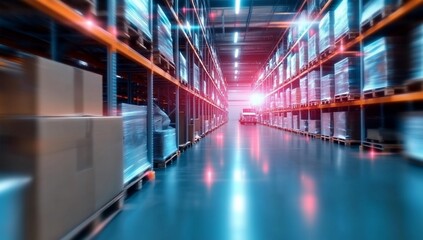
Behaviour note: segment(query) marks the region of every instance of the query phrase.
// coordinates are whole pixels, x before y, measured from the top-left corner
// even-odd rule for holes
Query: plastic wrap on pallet
[[[207,95],[207,83],[204,79],[203,84],[203,93],[206,97]]]
[[[123,167],[124,171],[124,182],[125,184],[130,181],[135,177],[142,173],[146,170],[151,167],[151,163],[147,159],[147,106],[138,106],[126,104],[122,104],[121,108],[123,120],[123,132],[124,136],[123,139],[124,161]]]
[[[307,10],[309,17],[313,16],[313,12],[314,14],[318,9],[318,0],[307,0]]]
[[[299,88],[293,88],[291,91],[291,103],[292,105],[296,105],[300,104],[301,101],[300,90]]]
[[[308,120],[306,119],[301,119],[300,122],[300,129],[298,130],[304,131],[308,131]]]
[[[358,5],[356,0],[342,0],[337,7],[334,12],[334,36],[335,40],[339,39],[344,34],[349,32],[356,33],[359,31],[359,22]]]
[[[307,41],[301,41],[299,51],[299,68],[303,68],[307,66],[308,60],[308,51],[307,46],[308,48]]]
[[[193,82],[194,80],[193,85],[194,89],[195,89],[199,91],[200,91],[200,70],[198,66],[194,64],[194,75]]]
[[[286,108],[290,108],[291,106],[291,89],[289,88],[288,87],[285,91],[285,106]]]
[[[175,129],[170,127],[166,129],[154,131],[154,159],[157,160],[165,160],[177,151],[176,138],[176,133]]]
[[[278,95],[280,95],[280,106],[281,108],[285,108],[286,107],[285,102],[286,102],[284,92],[282,92]]]
[[[301,37],[303,33],[305,33],[306,32],[309,25],[308,16],[307,17],[307,12],[308,11],[304,10],[300,13],[298,20],[297,19],[298,33],[298,37]]]
[[[333,136],[333,116],[331,112],[323,112],[325,113],[321,113],[321,135],[326,136]]]
[[[157,5],[157,37],[158,49],[161,54],[166,57],[169,61],[173,63],[174,62],[173,53],[173,42],[171,32],[172,25],[168,18],[165,14],[161,7]]]
[[[308,62],[312,62],[313,60],[317,59],[318,55],[318,45],[317,34],[312,35],[314,36],[309,37],[308,44]]]
[[[153,108],[154,114],[154,118],[160,120],[160,125],[157,126],[158,128],[155,127],[155,130],[167,129],[170,125],[171,121],[167,114],[161,109],[158,105],[154,104],[154,110]]]
[[[303,104],[307,104],[308,102],[308,86],[307,77],[304,77],[300,79],[300,96],[301,98],[300,103]]]
[[[180,53],[180,77],[182,81],[182,82],[187,83],[188,83],[188,78],[187,63],[186,59],[182,53]]]
[[[334,44],[333,25],[333,12],[329,10],[321,20],[319,23],[319,47],[320,53],[321,53],[328,49],[332,48]]]
[[[292,46],[297,40],[298,38],[298,26],[295,24],[291,25],[291,26],[288,31],[288,35],[287,40],[288,47]]]
[[[357,65],[357,59],[353,57],[349,57],[351,58],[346,58],[338,62],[334,66],[335,97],[336,96],[347,94],[352,95],[356,95],[360,94],[360,88],[359,69]]]
[[[308,102],[313,102],[320,101],[321,94],[320,83],[320,71],[314,70],[315,71],[311,71],[308,75]]]
[[[312,134],[320,134],[321,132],[321,121],[319,120],[308,120],[308,132]]]
[[[292,77],[296,76],[299,70],[299,61],[298,54],[292,54],[290,58],[291,76]]]
[[[295,130],[299,130],[299,120],[298,115],[293,115],[293,129]]]
[[[401,45],[396,46],[399,40],[398,38],[381,38],[364,46],[364,86],[363,91],[371,90],[381,88],[398,85],[405,79],[405,75],[403,69],[405,69],[404,60],[403,49],[401,49]]]
[[[278,85],[279,83],[278,74],[275,72],[273,76],[273,89],[275,89]]]
[[[151,0],[125,0],[125,16],[126,20],[132,24],[137,28],[140,30],[151,40],[152,36],[150,29],[149,22],[151,18],[149,17],[151,16],[150,9]]]
[[[415,112],[413,113],[409,113],[403,116],[401,127],[402,125],[402,136],[404,143],[404,151],[405,155],[415,160],[423,161],[423,147],[422,149],[423,143],[423,112]]]
[[[288,112],[287,114],[286,125],[287,123],[286,128],[291,129],[293,129],[293,116],[292,112]]]
[[[419,26],[414,29],[412,33],[411,48],[411,80],[416,81],[423,81],[423,26],[421,23]]]
[[[283,83],[285,81],[284,70],[284,65],[283,63],[279,65],[278,69],[279,81],[279,85]]]
[[[284,65],[285,65],[285,70],[286,76],[285,80],[286,80],[290,79],[292,75],[291,74],[291,68],[290,57],[288,57]]]
[[[347,112],[343,111],[341,112],[335,112],[333,113],[334,121],[334,134],[333,136],[337,138],[349,140],[360,140],[360,112],[358,111],[351,111]]]
[[[334,78],[333,74],[329,74],[324,76],[321,78],[321,100],[332,100],[334,97]]]
[[[389,9],[397,8],[402,2],[402,0],[368,0],[364,2],[363,10],[361,18],[361,24],[367,23],[369,21],[376,15],[382,11]]]

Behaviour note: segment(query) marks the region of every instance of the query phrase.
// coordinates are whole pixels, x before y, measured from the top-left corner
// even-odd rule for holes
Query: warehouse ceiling
[[[256,78],[258,71],[268,58],[282,34],[300,6],[302,1],[296,0],[240,0],[240,9],[238,14],[236,14],[235,7],[235,0],[209,0],[211,9],[210,16],[210,26],[213,30],[215,45],[223,73],[229,86],[239,84],[252,83]],[[239,56],[235,59],[235,52],[238,47],[239,51]],[[236,32],[238,33],[238,41],[234,43]],[[235,66],[235,62],[238,62],[238,67]]]

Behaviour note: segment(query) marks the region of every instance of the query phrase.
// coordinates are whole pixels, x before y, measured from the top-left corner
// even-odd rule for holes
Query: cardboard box
[[[6,62],[0,66],[0,115],[14,115],[58,116],[81,115],[85,115],[102,116],[102,77],[100,75],[83,70],[74,68],[70,66],[39,57],[33,57],[25,57],[22,63],[17,64]]]
[[[53,117],[46,117],[42,118],[0,118],[0,149],[2,153],[0,163],[0,169],[7,171],[30,176],[32,180],[25,201],[25,225],[22,231],[26,234],[25,239],[58,239],[80,224],[106,202],[118,194],[122,189],[122,127],[121,118],[117,117],[103,118],[91,118],[69,117],[65,118]]]

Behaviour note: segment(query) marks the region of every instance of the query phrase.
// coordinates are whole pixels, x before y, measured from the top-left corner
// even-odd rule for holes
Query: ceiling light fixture
[[[238,68],[238,62],[235,62],[235,68]]]
[[[239,14],[240,10],[240,6],[241,0],[235,0],[235,13],[238,14]]]
[[[237,43],[238,41],[238,32],[235,32],[234,35],[234,43]]]
[[[237,49],[239,48],[235,49],[235,55],[234,53],[235,58],[238,58],[239,54],[239,49]]]

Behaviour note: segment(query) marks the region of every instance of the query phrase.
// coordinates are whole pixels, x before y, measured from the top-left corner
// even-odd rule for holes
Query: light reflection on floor
[[[209,135],[183,154],[176,164],[164,170],[157,171],[155,182],[146,184],[142,190],[126,202],[129,206],[120,214],[99,234],[98,239],[231,239],[253,240],[270,239],[423,239],[423,168],[411,165],[398,156],[383,154],[363,152],[356,148],[348,148],[262,126],[240,126],[235,122],[231,122]]]

